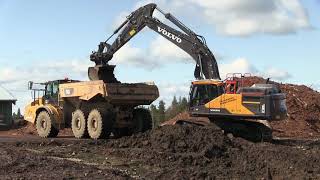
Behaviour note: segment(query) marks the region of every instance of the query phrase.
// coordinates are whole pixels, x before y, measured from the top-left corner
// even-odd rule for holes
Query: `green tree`
[[[183,97],[180,104],[180,112],[184,112],[183,111],[187,110],[188,106],[188,101],[186,97]]]
[[[150,110],[153,122],[153,127],[155,127],[159,125],[159,115],[157,107],[153,104],[150,105]]]
[[[176,96],[174,96],[172,101],[171,106],[172,108],[176,108],[178,106],[178,102]]]
[[[165,113],[166,115],[165,111],[166,112],[165,104],[163,100],[160,100],[159,103],[158,107],[158,111],[159,115],[158,113],[159,123],[161,123],[165,121],[165,116],[166,118]]]
[[[174,96],[172,102],[171,101],[171,106],[169,106],[166,112],[166,119],[170,119],[174,117],[175,116],[176,116],[179,105],[179,101],[178,103],[176,96]]]
[[[14,112],[13,111],[12,119],[17,119],[17,114]]]
[[[18,108],[17,113],[17,117],[18,119],[22,117],[21,113],[20,108]]]

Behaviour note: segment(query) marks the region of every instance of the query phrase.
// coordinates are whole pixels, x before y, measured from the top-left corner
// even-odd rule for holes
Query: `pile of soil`
[[[119,139],[108,142],[105,146],[112,149],[129,148],[129,151],[122,151],[121,157],[137,159],[144,159],[143,163],[151,167],[155,166],[162,169],[161,173],[154,171],[149,172],[146,177],[150,176],[164,179],[171,178],[191,178],[199,179],[208,177],[221,178],[234,178],[249,179],[253,177],[269,179],[269,178],[298,177],[316,177],[320,172],[320,167],[317,165],[320,159],[315,151],[319,150],[318,144],[313,142],[312,148],[310,144],[305,146],[300,144],[294,147],[279,145],[279,142],[272,142],[275,144],[265,143],[252,143],[241,138],[237,138],[230,136],[225,136],[221,130],[213,126],[208,127],[181,125],[167,126],[154,129],[149,132]],[[135,149],[144,150],[142,151],[136,151]]]
[[[307,86],[303,85],[287,84],[283,84],[275,82],[270,82],[277,84],[284,93],[286,93],[288,113],[288,117],[284,120],[280,121],[276,121],[270,122],[274,130],[274,135],[280,137],[288,137],[307,138],[311,138],[320,137],[320,93]],[[260,77],[247,77],[243,82],[244,86],[251,86],[257,83],[265,83],[267,80]],[[169,120],[170,123],[177,120],[190,119],[188,112],[184,112]]]
[[[148,132],[121,138],[95,141],[91,140],[66,140],[62,138],[52,140],[42,139],[43,142],[16,143],[0,148],[0,160],[4,163],[0,164],[0,179],[7,178],[34,177],[34,173],[39,177],[52,177],[58,173],[67,178],[104,178],[111,179],[126,178],[149,179],[250,179],[284,179],[319,178],[320,174],[320,150],[319,142],[314,141],[301,143],[277,142],[271,143],[253,143],[242,139],[224,135],[220,129],[212,127],[206,127],[183,125],[158,127]]]

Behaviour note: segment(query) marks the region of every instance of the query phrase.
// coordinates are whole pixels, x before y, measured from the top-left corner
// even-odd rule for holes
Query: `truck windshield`
[[[45,92],[46,98],[50,99],[48,98],[57,98],[58,96],[58,82],[53,82],[48,84],[47,83],[46,94]]]

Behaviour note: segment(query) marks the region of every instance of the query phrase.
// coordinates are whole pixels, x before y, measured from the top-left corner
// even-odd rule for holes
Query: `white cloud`
[[[110,64],[120,64],[128,66],[140,67],[146,69],[151,70],[158,66],[159,64],[159,62],[152,58],[150,58],[150,56],[147,51],[140,48],[134,47],[131,46],[129,42],[128,44],[124,45],[119,51],[114,54],[113,60],[110,61]]]
[[[279,81],[285,80],[291,77],[291,76],[287,71],[272,67],[267,69],[266,70],[265,72],[261,72],[261,75],[264,77],[269,77],[276,80],[281,80]]]
[[[280,69],[275,67],[264,68],[263,70],[259,69],[250,63],[247,59],[243,58],[239,58],[234,60],[229,63],[225,63],[221,64],[219,70],[220,68],[221,79],[225,79],[227,74],[230,73],[242,73],[242,74],[246,73],[250,73],[251,75],[264,77],[265,78],[270,78],[276,80],[283,81],[288,79],[292,77],[290,73],[285,70]]]
[[[257,74],[258,70],[251,64],[250,63],[247,59],[243,58],[238,58],[228,63],[224,63],[219,66],[221,78],[224,79],[226,78],[227,74],[232,73],[246,73]]]
[[[211,0],[190,0],[197,4],[203,9],[203,17],[208,24],[212,24],[216,29],[219,32],[226,35],[242,36],[251,35],[255,33],[278,34],[284,34],[296,32],[301,29],[311,28],[307,12],[299,0],[258,0],[253,1],[249,0],[231,0],[227,1]]]
[[[166,39],[160,36],[158,36],[151,44],[149,50],[150,48],[150,55],[155,58],[159,59],[163,59],[167,61],[184,61],[190,59],[192,60],[191,56],[178,47],[177,46]]]
[[[170,12],[178,17],[184,18],[196,22],[202,21],[209,25],[212,25],[215,30],[224,35],[241,36],[251,35],[256,33],[275,34],[284,34],[297,32],[298,30],[310,28],[311,26],[309,20],[308,14],[300,1],[301,0],[254,0],[256,1],[248,0],[229,0],[227,1],[215,0],[149,0],[144,0],[137,2],[132,11],[139,7],[151,2],[157,3],[160,8],[167,12]],[[123,16],[124,13],[119,13]]]
[[[126,19],[127,16],[130,15],[130,12],[126,11],[122,11],[115,19],[112,25],[112,26],[114,30],[120,26]]]

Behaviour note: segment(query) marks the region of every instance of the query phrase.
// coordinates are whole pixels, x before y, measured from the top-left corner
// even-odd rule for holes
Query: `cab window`
[[[222,86],[219,86],[211,84],[209,85],[193,85],[191,91],[190,98],[191,106],[198,106],[203,105],[209,102],[222,94],[224,91]]]
[[[54,83],[49,83],[47,86],[45,95],[47,99],[53,98],[57,98],[58,96],[58,86],[59,86],[58,82],[52,82]]]

